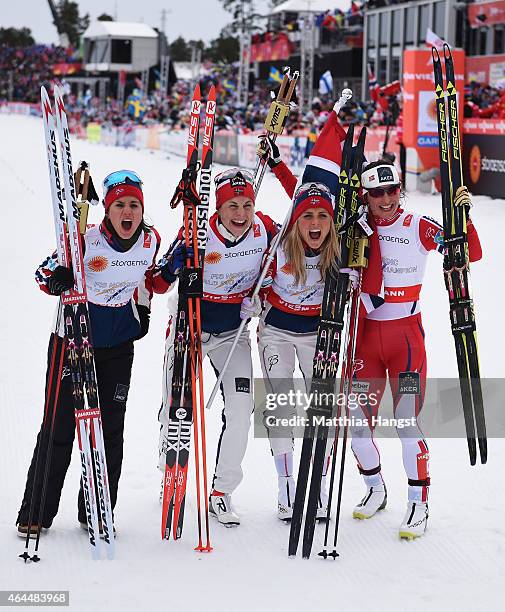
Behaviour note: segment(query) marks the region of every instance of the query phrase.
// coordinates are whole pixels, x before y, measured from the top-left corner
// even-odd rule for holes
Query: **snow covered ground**
[[[346,473],[338,561],[287,559],[288,528],[276,519],[276,475],[266,440],[251,438],[244,466],[245,478],[233,498],[243,524],[235,530],[213,525],[213,554],[195,554],[194,485],[190,482],[183,540],[160,542],[159,474],[156,469],[158,434],[156,417],[160,401],[166,297],[155,296],[150,334],[137,345],[125,436],[125,456],[116,512],[117,558],[112,562],[92,562],[85,533],[78,527],[75,513],[80,467],[74,455],[65,485],[59,513],[51,529],[41,538],[41,563],[25,565],[17,556],[24,548],[13,527],[42,413],[46,347],[55,301],[37,290],[33,278],[36,265],[53,249],[54,235],[41,121],[33,118],[0,115],[0,169],[4,226],[1,248],[3,297],[0,303],[0,455],[0,589],[70,589],[70,605],[73,610],[135,610],[141,607],[174,610],[242,610],[295,611],[307,609],[374,610],[493,610],[502,607],[505,552],[503,465],[505,454],[504,441],[491,439],[488,465],[469,468],[465,440],[430,440],[432,480],[429,529],[425,537],[414,543],[399,542],[397,531],[405,510],[406,488],[399,440],[381,440],[383,472],[389,488],[388,510],[367,522],[352,521],[351,510],[362,494],[362,484],[350,454]],[[503,328],[497,321],[496,305],[505,299],[498,263],[502,258],[500,235],[505,224],[505,201],[476,197],[473,215],[485,251],[484,261],[471,268],[476,297],[482,373],[487,377],[503,377]],[[180,210],[173,211],[167,205],[183,165],[179,157],[73,142],[73,160],[88,159],[97,184],[111,169],[134,168],[144,178],[146,211],[168,246],[180,223]],[[439,255],[430,255],[423,292],[423,314],[431,376],[455,376],[457,372]],[[289,202],[273,177],[266,176],[257,207],[281,221]],[[440,199],[420,194],[408,196],[408,208],[440,218]],[[207,417],[210,466],[221,425],[219,401]],[[313,549],[318,552],[324,529],[319,526]],[[214,375],[205,369],[206,390],[213,386]],[[91,221],[100,221],[102,208],[91,212]],[[255,357],[255,372],[260,375],[259,361]]]

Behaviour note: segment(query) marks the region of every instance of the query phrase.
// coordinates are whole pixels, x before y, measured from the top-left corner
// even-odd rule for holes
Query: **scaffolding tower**
[[[191,87],[190,91],[192,92],[197,82],[199,81],[201,69],[202,53],[201,49],[196,46],[194,43],[191,48]]]
[[[251,32],[247,30],[240,33],[240,57],[238,81],[237,92],[237,101],[239,106],[246,107],[247,105],[249,86],[250,67],[251,47]]]
[[[313,94],[314,72],[315,38],[316,31],[314,13],[310,12],[306,12],[302,14],[300,26],[301,32],[300,55],[300,101],[299,105],[302,113],[308,112],[311,108]]]
[[[142,95],[143,99],[148,97],[149,75],[149,68],[147,68],[142,71],[141,75],[142,91]]]
[[[121,108],[124,104],[125,92],[126,78],[126,74],[123,70],[118,73],[117,88],[117,93],[116,97]]]
[[[160,94],[162,99],[166,98],[168,92],[169,78],[170,58],[167,54],[160,57]]]

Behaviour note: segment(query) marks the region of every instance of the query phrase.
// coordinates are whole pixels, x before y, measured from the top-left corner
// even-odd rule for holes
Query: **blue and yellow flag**
[[[277,83],[281,83],[283,78],[283,76],[280,70],[272,66],[269,73],[268,81]]]
[[[227,92],[231,92],[235,91],[236,87],[236,83],[231,79],[229,78],[225,78],[222,83],[223,87]]]

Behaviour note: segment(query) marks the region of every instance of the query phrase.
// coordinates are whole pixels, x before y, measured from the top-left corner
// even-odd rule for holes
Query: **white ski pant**
[[[221,385],[224,407],[222,413],[222,429],[218,443],[213,488],[224,493],[232,493],[244,478],[241,466],[246,450],[253,406],[251,346],[247,327],[241,335],[225,374]],[[159,446],[159,469],[164,471],[166,442],[173,364],[173,339],[169,336],[166,342],[163,381],[163,402],[158,418],[161,424]],[[217,377],[225,361],[237,330],[217,334],[202,333],[202,343],[203,357],[208,356]]]
[[[289,392],[293,387],[293,378],[295,370],[295,356],[298,360],[299,366],[304,378],[306,391],[309,391],[313,370],[313,363],[317,336],[317,332],[303,333],[294,333],[264,324],[262,320],[259,325],[258,334],[258,344],[263,375],[267,392],[276,394]],[[273,457],[294,451],[293,427],[282,427],[282,432],[274,432],[266,423]],[[284,406],[277,405],[275,415],[281,419],[295,417],[300,412],[291,402]],[[325,463],[325,473],[334,440],[329,438],[327,448],[327,459]],[[264,416],[268,416],[269,410],[265,410]]]

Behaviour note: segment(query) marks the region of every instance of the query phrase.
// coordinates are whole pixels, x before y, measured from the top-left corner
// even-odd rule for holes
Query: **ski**
[[[191,345],[193,397],[196,398],[196,386],[198,381],[198,414],[194,420],[195,454],[195,465],[197,497],[198,536],[199,540],[195,550],[202,552],[209,552],[213,549],[210,544],[209,505],[206,453],[205,403],[204,401],[201,314],[200,310],[203,291],[203,272],[207,235],[213,154],[214,127],[216,106],[216,88],[212,84],[207,97],[206,112],[203,127],[203,139],[199,186],[199,202],[188,209],[189,219],[195,219],[195,223],[189,227],[186,237],[187,242],[193,241],[194,265],[201,273],[201,280],[198,291],[194,298],[189,300],[190,332],[192,339]],[[202,538],[201,497],[203,497],[203,509],[206,539],[205,547]]]
[[[38,448],[35,466],[24,551],[20,556],[26,562],[30,560],[36,562],[41,559],[37,554],[40,540],[42,516],[45,505],[45,496],[47,488],[47,478],[51,460],[52,442],[54,434],[54,423],[56,407],[58,401],[65,350],[65,339],[58,334],[62,318],[62,305],[60,300],[56,321],[50,357],[42,428],[43,434]],[[59,164],[55,119],[51,103],[46,90],[42,86],[41,91],[41,105],[43,120],[50,187],[57,247],[58,263],[69,262],[69,257],[65,229],[65,211],[63,203]],[[36,504],[36,492],[40,477],[41,453],[41,448],[46,448],[45,464],[42,488],[38,507],[39,515],[34,554],[30,555],[28,551],[34,512]]]
[[[179,292],[174,345],[174,359],[171,400],[169,414],[166,461],[162,508],[162,538],[169,539],[171,531],[174,539],[180,538],[182,533],[192,424],[194,433],[198,531],[199,540],[195,550],[202,552],[212,551],[210,542],[207,472],[201,341],[200,302],[203,290],[203,268],[207,235],[208,210],[210,195],[215,109],[215,86],[211,87],[207,99],[203,131],[202,161],[198,163],[198,146],[201,100],[199,84],[194,93],[188,139],[187,165],[171,203],[174,208],[182,201],[184,208],[184,222],[183,237],[189,256],[179,278]],[[203,530],[202,515],[202,496],[206,540],[204,545],[202,537]],[[200,170],[199,188],[197,192],[197,179]]]
[[[477,460],[477,437],[481,463],[487,463],[487,439],[484,406],[480,375],[475,314],[470,281],[470,272],[467,233],[468,210],[461,206],[455,206],[454,200],[457,189],[463,184],[460,132],[457,102],[457,91],[452,54],[448,45],[444,43],[443,52],[445,67],[445,88],[441,59],[437,48],[432,48],[439,143],[440,167],[444,241],[444,258],[443,265],[445,285],[448,292],[451,329],[454,338],[468,448],[471,465],[475,465]]]
[[[163,485],[161,534],[162,539],[169,539],[173,528],[173,536],[176,540],[180,535],[179,520],[182,529],[192,424],[193,420],[193,404],[189,356],[189,306],[183,290],[182,276],[179,281],[177,313],[175,327],[174,356],[168,426],[165,471]],[[187,166],[171,204],[172,208],[178,204],[187,188],[186,183],[192,180],[196,183],[201,97],[199,84],[197,84],[193,94],[188,134]],[[173,202],[177,196],[177,202]]]
[[[330,302],[323,300],[322,321],[330,321],[337,324],[336,330],[339,333],[333,335],[331,350],[323,353],[330,359],[328,364],[321,364],[321,349],[324,351],[324,345],[315,353],[319,360],[319,375],[331,381],[331,386],[326,382],[325,386],[330,394],[334,393],[347,308],[350,300],[349,281],[348,274],[338,274],[335,287],[332,278],[329,290]],[[341,243],[341,258],[342,266],[347,267],[352,264],[354,240],[354,219],[358,212],[358,197],[360,186],[361,169],[363,164],[366,127],[360,133],[350,171],[343,176],[339,191],[338,211],[345,210],[344,225],[340,223]],[[302,545],[302,557],[310,558],[316,520],[321,481],[324,465],[329,428],[325,425],[318,427],[314,452],[311,479],[308,497]],[[350,360],[346,358],[341,374],[340,392],[347,396],[349,389],[347,377],[351,366]],[[357,324],[348,313],[347,320],[347,334],[351,334],[351,323]],[[345,434],[341,459],[345,459],[346,438]],[[327,330],[327,336],[330,337],[335,328],[330,325]],[[353,291],[353,301],[359,305],[359,299]],[[331,409],[327,416],[332,416],[333,405],[322,407]],[[327,526],[329,519],[329,514],[327,509]],[[345,427],[344,434],[348,433]],[[317,408],[315,414],[319,412]]]
[[[309,487],[303,537],[302,554],[306,559],[310,556],[316,520],[318,502],[327,440],[329,428],[327,424],[316,425],[316,420],[331,418],[333,414],[333,398],[339,361],[348,295],[349,274],[329,272],[326,277],[316,344],[310,395],[321,399],[316,404],[312,403],[307,412],[307,423],[304,433],[289,540],[288,552],[290,556],[296,555],[302,526],[305,502],[307,495],[307,485]],[[354,159],[351,164],[354,127],[351,123],[343,146],[342,163],[339,179],[339,191],[335,208],[334,221],[338,233],[343,230],[345,220],[356,216],[358,205],[358,196],[366,130],[361,130]],[[341,267],[347,265],[351,243],[349,229],[341,240]]]
[[[104,444],[93,350],[90,334],[90,328],[83,260],[82,237],[85,226],[81,219],[80,204],[73,171],[70,144],[70,135],[63,98],[59,88],[54,88],[55,108],[53,112],[47,91],[42,87],[41,92],[47,146],[51,151],[54,171],[50,171],[58,257],[59,264],[73,268],[75,287],[61,295],[62,313],[67,358],[69,365],[81,465],[81,476],[86,508],[89,541],[94,559],[100,559],[100,536],[103,540],[109,560],[114,557],[114,547],[113,522]],[[58,159],[56,133],[59,143],[64,192],[57,170]],[[78,171],[77,181],[82,174]]]
[[[290,110],[290,104],[293,99],[297,82],[299,77],[299,72],[295,71],[291,77],[289,66],[284,69],[284,74],[276,96],[272,101],[266,118],[264,124],[265,133],[260,136],[261,140],[258,146],[259,155],[254,173],[254,190],[257,195],[265,173],[267,166],[269,151],[266,141],[267,139],[274,143],[278,135],[283,132]]]

